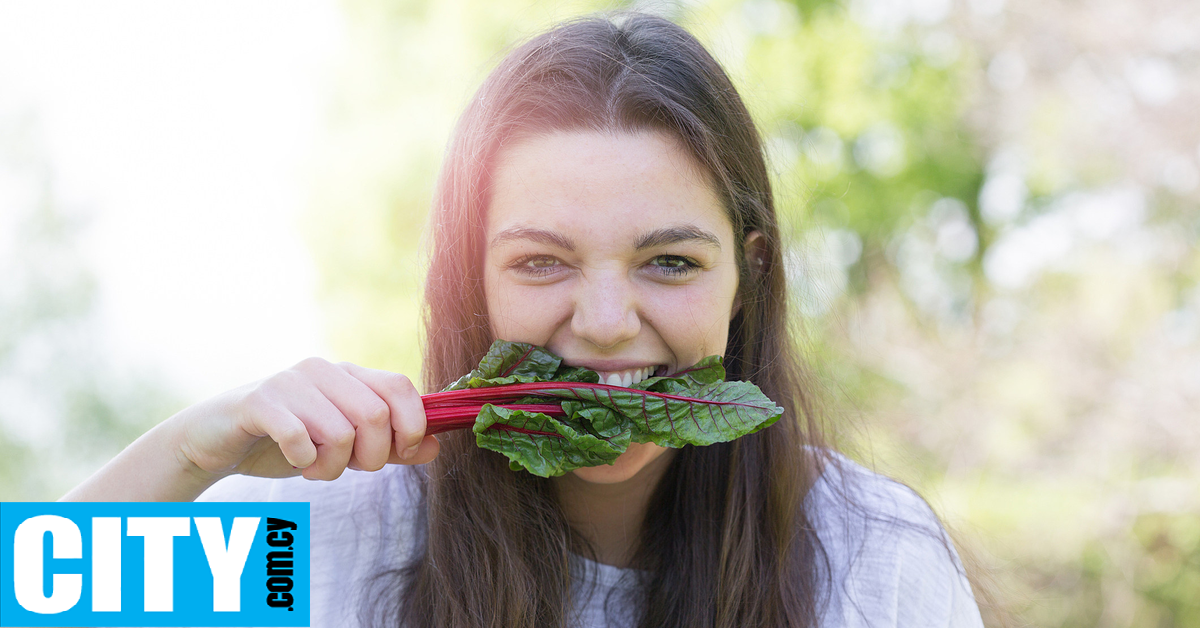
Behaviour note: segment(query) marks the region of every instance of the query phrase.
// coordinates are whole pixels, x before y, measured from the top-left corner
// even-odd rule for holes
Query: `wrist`
[[[175,484],[186,494],[194,498],[221,479],[232,474],[232,469],[223,473],[207,470],[197,463],[197,458],[187,439],[186,419],[181,413],[171,417],[151,430],[146,435],[154,440],[154,448],[165,453],[171,469],[170,475],[176,478]]]

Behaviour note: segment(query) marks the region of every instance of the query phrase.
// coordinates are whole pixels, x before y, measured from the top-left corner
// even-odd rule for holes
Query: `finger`
[[[355,438],[355,428],[337,407],[316,387],[309,385],[297,387],[290,398],[290,409],[304,424],[316,451],[315,461],[304,469],[302,475],[307,479],[332,480],[338,478],[346,467],[350,459]]]
[[[434,435],[427,435],[422,440],[419,445],[416,453],[407,459],[403,459],[393,450],[388,460],[388,464],[404,464],[408,465],[425,464],[432,461],[438,454],[440,450],[440,443]]]
[[[388,403],[368,385],[345,370],[324,360],[314,359],[300,363],[297,368],[307,373],[321,393],[335,406],[355,429],[351,459],[354,467],[373,471],[382,468],[388,458],[392,443],[391,409]]]
[[[376,394],[386,402],[390,410],[390,421],[393,441],[392,445],[401,460],[408,463],[419,451],[426,430],[426,418],[423,405],[419,393],[408,378],[401,374],[380,370],[370,369],[349,363],[342,363],[338,365],[371,388]]]
[[[311,439],[305,424],[297,416],[281,406],[261,410],[253,415],[251,432],[256,436],[266,436],[276,442],[285,459],[294,467],[302,469],[310,466],[317,460],[317,449]]]

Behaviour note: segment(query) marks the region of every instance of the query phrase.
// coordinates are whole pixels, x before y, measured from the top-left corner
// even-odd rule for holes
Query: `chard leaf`
[[[596,404],[566,400],[561,404],[564,411],[572,418],[588,426],[588,431],[604,439],[617,439],[627,441],[632,437],[630,423],[621,415],[609,408]],[[540,401],[544,403],[545,399],[541,397]]]
[[[478,367],[448,387],[446,391],[509,386],[496,390],[493,403],[536,404],[558,399],[567,417],[554,417],[487,404],[478,414],[474,428],[478,446],[505,454],[514,470],[522,468],[542,477],[558,476],[577,468],[611,463],[633,442],[651,442],[671,448],[729,441],[765,428],[777,421],[784,411],[749,382],[726,382],[721,357],[710,355],[686,370],[664,377],[652,377],[629,388],[601,385],[595,371],[562,365],[562,359],[543,348],[523,343],[496,341]]]
[[[598,382],[598,375],[587,369],[563,366],[560,358],[544,348],[524,343],[495,341],[477,367],[444,390],[456,390],[542,381]]]
[[[629,433],[608,440],[589,432],[581,422],[569,419],[556,419],[544,414],[512,410],[488,404],[483,407],[473,428],[478,446],[502,453],[510,459],[510,467],[514,470],[524,469],[535,475],[546,477],[557,476],[578,468],[612,463],[629,445]],[[503,425],[511,429],[488,429],[497,424]]]
[[[539,391],[542,395],[598,404],[615,411],[629,424],[633,442],[653,442],[662,446],[706,445],[729,441],[765,428],[777,421],[784,411],[750,382],[713,382],[688,390],[678,390],[668,393],[611,387],[567,388]]]
[[[667,376],[651,377],[635,385],[631,388],[668,393],[686,393],[706,384],[716,383],[724,380],[726,373],[723,367],[722,358],[714,355],[705,357],[695,365],[683,371]]]

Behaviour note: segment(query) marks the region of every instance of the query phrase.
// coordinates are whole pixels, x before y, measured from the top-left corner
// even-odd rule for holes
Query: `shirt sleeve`
[[[982,628],[982,620],[960,560],[945,529],[925,501],[909,488],[839,457],[811,492],[807,507],[828,562],[821,575],[828,583],[827,602],[821,625],[831,627],[913,627]]]

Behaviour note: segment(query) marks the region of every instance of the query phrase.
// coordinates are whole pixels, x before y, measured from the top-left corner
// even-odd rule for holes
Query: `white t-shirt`
[[[872,472],[838,455],[830,465],[805,499],[810,519],[828,558],[830,587],[827,606],[820,625],[827,628],[942,627],[967,628],[982,627],[981,618],[958,558],[944,530],[925,502],[910,489]],[[360,627],[360,609],[364,608],[367,586],[372,576],[411,560],[418,536],[416,475],[408,467],[390,466],[374,473],[347,471],[334,482],[316,482],[297,478],[274,480],[235,476],[220,481],[199,498],[203,501],[309,501],[311,522],[311,625],[315,628]],[[580,627],[631,625],[635,612],[605,604],[610,592],[621,593],[636,585],[636,572],[581,559],[587,581],[574,583],[578,591],[590,591],[590,597],[578,601],[575,613]]]

